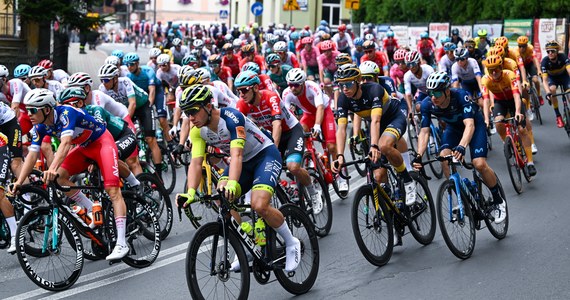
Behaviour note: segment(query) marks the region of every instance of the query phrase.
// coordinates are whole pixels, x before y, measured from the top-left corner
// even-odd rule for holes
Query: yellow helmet
[[[508,46],[508,40],[505,36],[501,36],[495,40],[495,46],[499,45],[500,46],[504,47],[502,48],[507,48]]]
[[[496,55],[501,57],[502,59],[505,56],[506,52],[504,48],[504,47],[496,45],[496,46],[489,50],[489,55]]]
[[[494,55],[487,57],[483,62],[484,66],[488,69],[492,69],[500,67],[502,67],[503,63],[503,61],[502,57],[495,55]]]
[[[529,41],[528,37],[523,35],[524,36],[519,36],[517,39],[517,43],[520,45],[526,45]]]

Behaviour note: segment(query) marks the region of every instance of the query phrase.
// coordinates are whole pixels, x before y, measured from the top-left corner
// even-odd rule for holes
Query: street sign
[[[347,9],[358,10],[359,8],[360,0],[346,0],[345,4],[345,8]]]
[[[256,2],[252,4],[251,8],[251,12],[252,12],[254,16],[260,16],[263,12],[263,4],[260,2]]]
[[[229,14],[228,10],[220,10],[219,15],[220,19],[227,19]]]
[[[300,10],[300,8],[296,0],[285,0],[284,7],[283,5],[283,10],[287,11],[296,10]]]

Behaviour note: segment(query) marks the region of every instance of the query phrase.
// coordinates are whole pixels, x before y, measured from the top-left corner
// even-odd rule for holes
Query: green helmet
[[[61,105],[80,100],[85,100],[87,96],[87,95],[84,89],[80,87],[68,87],[61,92],[58,98],[58,103]]]
[[[188,55],[183,58],[181,62],[181,65],[190,65],[191,63],[196,64],[198,63],[198,60],[196,56],[192,55]]]
[[[192,107],[197,105],[204,106],[211,102],[213,96],[211,90],[206,86],[201,84],[197,84],[192,86],[185,89],[182,95],[180,102],[180,108],[185,111]]]

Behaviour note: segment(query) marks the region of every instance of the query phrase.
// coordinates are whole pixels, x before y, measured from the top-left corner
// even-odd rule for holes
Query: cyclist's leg
[[[9,146],[4,146],[0,148],[0,204],[0,210],[4,216],[6,222],[10,230],[11,238],[11,243],[8,252],[12,253],[16,251],[16,234],[17,226],[13,207],[10,201],[6,197],[5,193],[5,189],[9,182],[8,173],[8,168],[10,161]]]
[[[337,153],[336,138],[336,125],[333,112],[329,106],[324,109],[324,114],[322,126],[323,137],[326,143],[327,148],[332,158],[336,158]]]
[[[503,120],[508,114],[508,101],[504,100],[495,100],[494,102],[493,115],[495,116],[494,121],[497,122]],[[500,137],[502,141],[504,141],[506,137],[506,129],[504,124],[502,123],[496,123],[495,125]]]
[[[296,125],[289,131],[285,133],[282,133],[279,149],[285,158],[288,169],[302,185],[308,188],[312,188],[311,183],[311,179],[306,169],[302,168],[301,163],[304,150],[304,144],[303,131],[301,125]]]
[[[161,172],[162,154],[158,145],[155,135],[156,129],[151,107],[144,105],[143,106],[135,110],[135,115],[144,131],[145,140],[150,148],[152,155],[152,159],[155,166],[155,169],[158,175],[161,176]]]
[[[141,173],[142,173],[142,168],[139,161],[138,156],[138,145],[133,152],[125,160],[131,170],[135,176]],[[123,118],[128,123],[128,127],[133,133],[137,131],[136,130],[133,122],[130,116],[128,115]]]
[[[168,102],[175,101],[174,95],[171,93],[168,94],[168,99],[165,101],[164,93],[157,93],[154,104],[156,108],[157,115],[165,139],[169,144],[173,138],[170,135],[170,127],[168,123],[166,103]]]

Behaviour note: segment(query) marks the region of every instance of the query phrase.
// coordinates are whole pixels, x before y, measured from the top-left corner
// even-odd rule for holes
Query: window
[[[340,0],[323,0],[322,13],[322,19],[327,21],[328,23],[329,21],[329,26],[334,27],[340,25],[341,11],[341,9]]]

